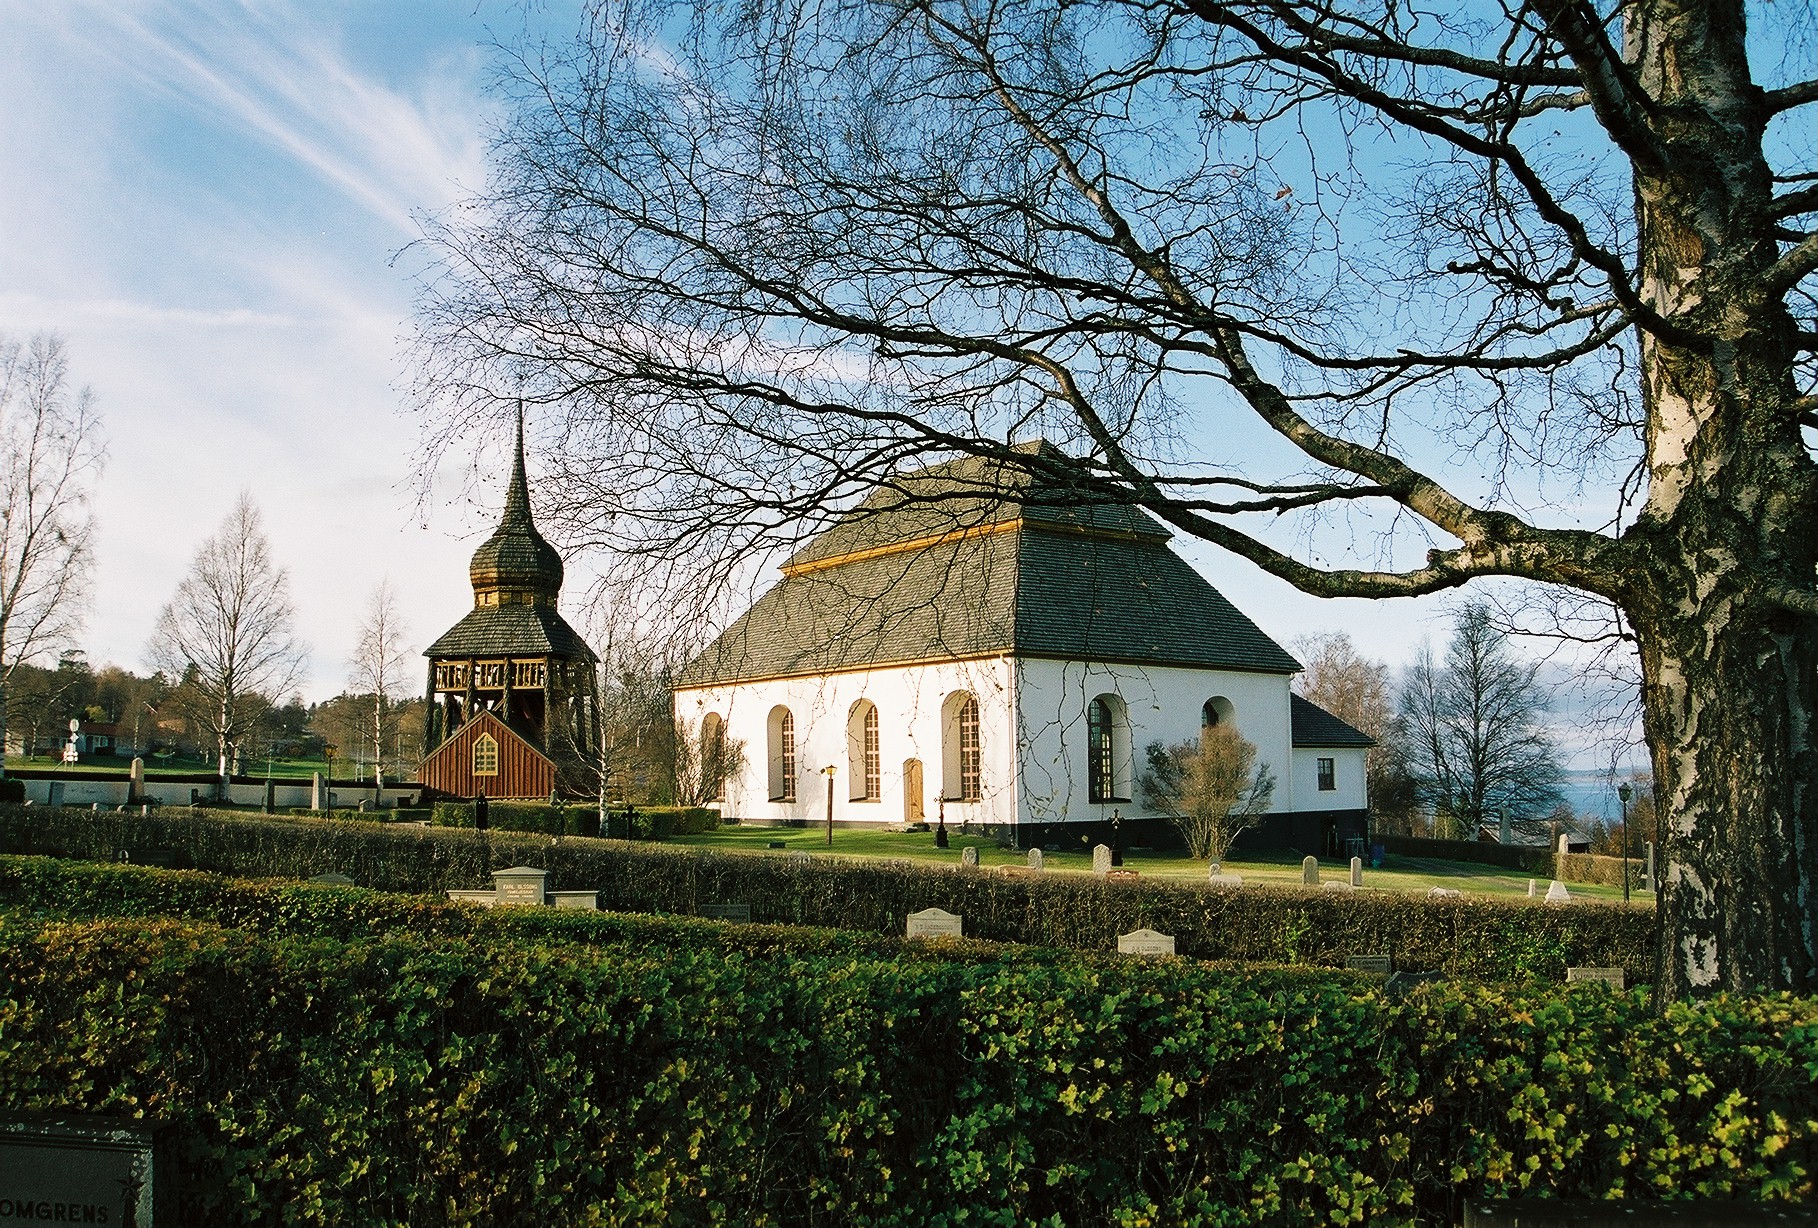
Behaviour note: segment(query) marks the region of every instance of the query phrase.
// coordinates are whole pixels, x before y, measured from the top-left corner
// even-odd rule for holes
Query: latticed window
[[[1095,803],[1113,800],[1115,775],[1114,715],[1108,702],[1102,698],[1092,700],[1088,711],[1089,801]]]
[[[969,695],[963,701],[958,711],[960,784],[959,801],[978,801],[982,797],[979,710],[976,699]]]
[[[498,775],[499,747],[497,741],[489,734],[483,733],[473,742],[472,755],[472,775],[477,776],[494,776]]]
[[[796,800],[796,778],[797,770],[794,725],[792,713],[785,711],[782,716],[779,742],[782,774],[783,779],[782,800],[792,802]]]
[[[868,706],[863,716],[863,748],[864,800],[875,801],[881,796],[881,761],[878,711],[875,706]]]
[[[769,799],[774,802],[792,802],[796,800],[796,751],[793,715],[787,708],[780,705],[772,709],[769,720],[769,767],[770,782]]]

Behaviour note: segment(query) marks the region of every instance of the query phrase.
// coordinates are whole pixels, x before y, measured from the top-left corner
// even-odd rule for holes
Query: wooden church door
[[[923,765],[919,759],[908,759],[904,765],[904,824],[916,824],[925,822],[925,813],[923,795]]]

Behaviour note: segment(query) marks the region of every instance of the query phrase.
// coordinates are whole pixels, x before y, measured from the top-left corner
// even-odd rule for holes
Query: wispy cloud
[[[306,322],[291,315],[240,309],[213,310],[164,306],[118,298],[58,300],[30,294],[0,293],[0,327],[18,330],[38,329],[47,321],[58,321],[58,326],[100,323],[154,326],[179,325],[214,327],[287,327]]]

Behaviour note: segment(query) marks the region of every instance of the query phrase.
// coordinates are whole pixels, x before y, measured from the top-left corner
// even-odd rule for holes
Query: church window
[[[962,691],[949,696],[943,707],[943,796],[950,801],[975,802],[982,798],[981,741],[979,704],[971,693]]]
[[[1317,762],[1317,787],[1319,791],[1336,791],[1335,759],[1330,757],[1318,757]]]
[[[881,800],[881,766],[879,717],[876,705],[865,699],[853,705],[848,721],[848,760],[849,800],[875,802]]]
[[[499,748],[498,743],[494,737],[488,733],[481,733],[473,743],[472,754],[472,775],[477,776],[496,776],[498,772]]]
[[[769,800],[776,802],[793,802],[797,800],[795,726],[793,716],[787,707],[779,705],[771,711],[768,723],[769,775]]]
[[[718,713],[709,713],[703,719],[701,727],[701,793],[706,800],[725,801],[725,746],[724,723]]]
[[[1088,800],[1093,803],[1130,802],[1130,734],[1127,713],[1123,703],[1117,696],[1108,694],[1095,697],[1088,706],[1087,721],[1088,776]]]
[[[1234,707],[1228,699],[1222,696],[1216,696],[1208,699],[1202,707],[1201,720],[1202,731],[1233,723],[1234,715]]]

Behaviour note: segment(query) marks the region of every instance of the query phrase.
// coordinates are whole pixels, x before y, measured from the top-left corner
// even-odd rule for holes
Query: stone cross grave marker
[[[1363,884],[1363,863],[1361,857],[1352,857],[1350,863],[1350,885],[1354,888],[1360,888]]]
[[[1044,854],[1042,848],[1036,847],[1028,850],[1028,868],[1035,871],[1041,871],[1045,869]]]
[[[964,868],[977,868],[979,861],[978,849],[974,846],[967,846],[961,850],[960,865]]]
[[[913,938],[962,937],[962,917],[938,908],[930,908],[919,912],[909,914],[906,919],[906,937]]]
[[[1607,984],[1618,990],[1624,990],[1626,985],[1624,968],[1619,967],[1567,967],[1566,983],[1596,983]]]
[[[1112,865],[1112,851],[1108,845],[1100,844],[1094,846],[1092,866],[1094,874],[1102,877],[1110,872]]]
[[[710,903],[701,906],[700,915],[705,918],[714,919],[735,923],[751,923],[751,906],[744,902],[731,902],[729,903]]]
[[[1118,936],[1118,950],[1120,954],[1145,956],[1174,955],[1176,951],[1174,936],[1143,928]]]
[[[1388,976],[1393,972],[1391,956],[1385,954],[1359,954],[1347,956],[1346,965],[1348,969],[1375,975]]]
[[[1316,857],[1309,855],[1303,859],[1302,865],[1303,885],[1316,885],[1320,883],[1319,872],[1319,863]]]
[[[546,889],[547,871],[529,866],[516,866],[493,872],[498,903],[506,905],[526,905],[543,906],[546,901]]]
[[[1562,882],[1558,880],[1552,880],[1545,897],[1547,903],[1570,903],[1572,897]]]

